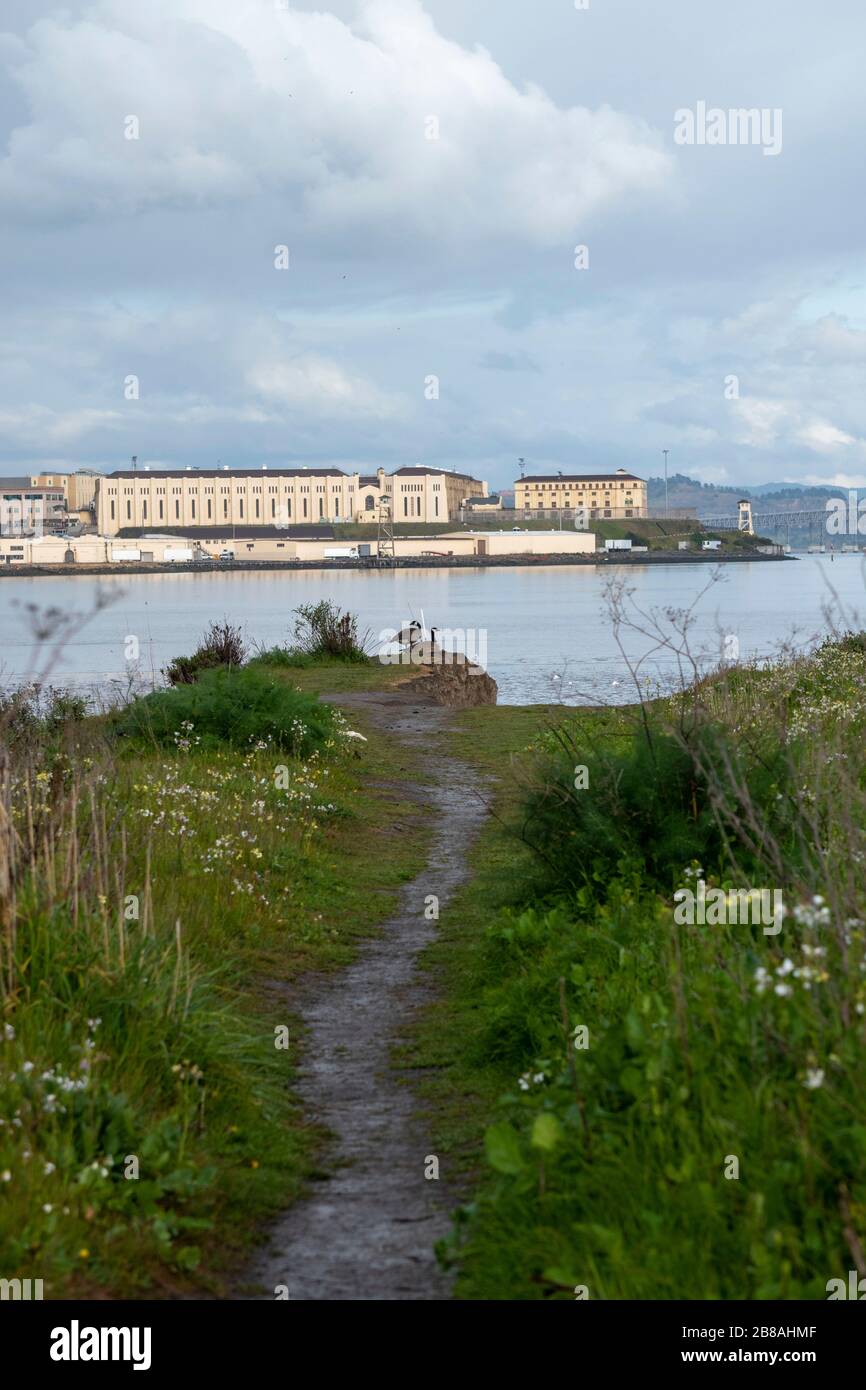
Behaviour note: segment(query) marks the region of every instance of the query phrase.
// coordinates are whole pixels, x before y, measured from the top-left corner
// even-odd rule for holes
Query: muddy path
[[[425,1158],[434,1153],[415,1107],[410,1074],[390,1068],[391,1049],[400,1042],[416,1010],[431,996],[431,985],[417,967],[419,953],[434,938],[438,925],[425,917],[425,899],[436,894],[441,911],[468,874],[467,855],[486,812],[476,773],[461,761],[429,751],[431,734],[446,726],[454,712],[396,693],[334,697],[341,706],[361,709],[373,725],[406,743],[413,770],[412,791],[429,805],[433,826],[427,857],[416,878],[403,887],[398,910],[383,926],[381,936],[363,946],[354,964],[330,978],[310,980],[295,997],[306,1026],[297,1091],[311,1120],[324,1126],[333,1137],[320,1161],[330,1176],[280,1217],[242,1279],[246,1296],[273,1299],[276,1286],[287,1286],[291,1300],[435,1300],[449,1297],[448,1281],[436,1263],[432,1245],[451,1228],[446,1160],[440,1154],[441,1180],[425,1179]]]

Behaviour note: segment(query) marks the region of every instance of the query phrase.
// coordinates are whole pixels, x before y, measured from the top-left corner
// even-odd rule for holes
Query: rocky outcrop
[[[498,687],[494,679],[479,667],[468,664],[464,661],[422,667],[422,674],[402,688],[413,691],[438,705],[454,707],[470,707],[497,704]]]

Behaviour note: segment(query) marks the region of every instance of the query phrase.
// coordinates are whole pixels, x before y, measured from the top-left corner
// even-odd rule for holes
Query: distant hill
[[[769,512],[798,510],[808,506],[822,508],[828,498],[846,495],[846,491],[837,487],[810,487],[805,485],[785,483],[748,486],[725,486],[706,484],[682,474],[673,474],[668,478],[668,504],[670,509],[694,509],[698,515],[735,515],[739,498],[753,499],[754,511]],[[665,488],[663,476],[648,479],[648,505],[655,510],[665,505]]]

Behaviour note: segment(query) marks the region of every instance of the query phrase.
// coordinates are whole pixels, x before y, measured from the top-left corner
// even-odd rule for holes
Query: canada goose
[[[416,620],[412,620],[409,625],[403,628],[398,634],[396,639],[400,644],[412,646],[415,643],[420,640],[423,635],[423,630],[420,623]]]

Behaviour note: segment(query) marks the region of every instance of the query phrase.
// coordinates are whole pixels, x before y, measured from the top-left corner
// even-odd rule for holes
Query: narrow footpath
[[[354,964],[334,976],[301,985],[300,1008],[306,1026],[297,1091],[311,1120],[326,1127],[333,1137],[320,1161],[331,1176],[281,1217],[242,1278],[246,1296],[274,1299],[277,1286],[287,1286],[291,1300],[435,1300],[449,1297],[448,1281],[437,1265],[432,1246],[450,1227],[446,1155],[440,1155],[442,1180],[425,1178],[425,1162],[432,1152],[419,1117],[407,1074],[391,1068],[391,1050],[401,1041],[415,1012],[431,997],[431,984],[417,968],[418,955],[436,935],[437,923],[425,917],[425,903],[435,894],[441,912],[468,874],[467,855],[487,811],[476,772],[459,760],[430,752],[431,735],[446,726],[454,711],[431,704],[406,691],[332,697],[340,706],[363,710],[372,724],[408,745],[412,793],[428,805],[434,826],[426,864],[402,890],[398,911],[385,923],[380,936],[362,947]]]

